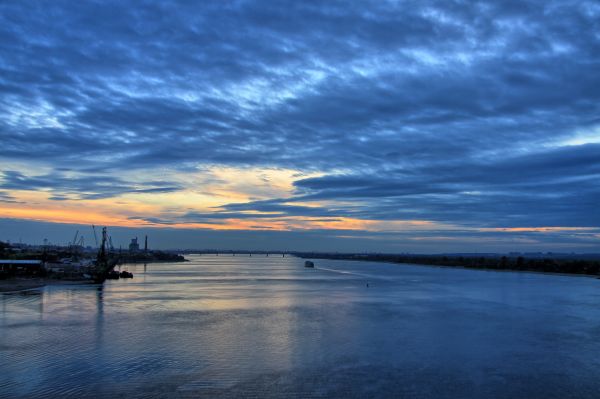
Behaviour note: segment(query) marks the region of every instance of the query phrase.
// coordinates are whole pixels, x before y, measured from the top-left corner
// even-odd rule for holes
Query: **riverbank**
[[[342,254],[294,253],[293,255],[301,258],[381,262],[401,264],[409,264],[439,267],[447,267],[494,271],[532,272],[538,273],[577,276],[600,277],[600,260],[573,257],[569,258],[554,258],[550,257],[528,258],[521,256],[512,257],[506,256],[462,256],[440,255],[396,255],[374,254]]]

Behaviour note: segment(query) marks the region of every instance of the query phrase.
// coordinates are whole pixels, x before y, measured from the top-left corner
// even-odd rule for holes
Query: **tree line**
[[[308,253],[295,253],[295,255],[304,258],[373,261],[400,263],[480,269],[528,271],[571,274],[600,275],[600,260],[579,258],[554,258],[550,257],[536,258],[528,258],[521,256],[458,256],[436,255],[405,255],[377,254],[330,254]]]

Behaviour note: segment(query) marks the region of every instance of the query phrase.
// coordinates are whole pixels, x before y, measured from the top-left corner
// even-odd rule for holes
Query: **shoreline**
[[[13,277],[5,280],[0,280],[0,294],[20,292],[41,288],[50,285],[84,285],[99,284],[91,280],[86,279],[74,280],[63,280],[59,279],[38,277],[34,278]],[[119,267],[131,264],[129,265],[148,263],[175,263],[189,261],[183,257],[183,260],[164,260],[158,259],[146,260],[138,262],[125,262],[118,265]]]
[[[362,259],[350,258],[339,258],[311,257],[292,255],[302,259],[325,260],[347,261],[360,262],[365,262],[384,263],[396,265],[402,265],[419,266],[435,268],[449,268],[466,270],[490,272],[515,273],[550,275],[553,276],[578,277],[587,278],[600,279],[600,275],[580,273],[570,273],[532,270],[506,269],[502,269],[479,267],[474,267],[447,265],[439,265],[422,263],[400,262],[389,260]]]

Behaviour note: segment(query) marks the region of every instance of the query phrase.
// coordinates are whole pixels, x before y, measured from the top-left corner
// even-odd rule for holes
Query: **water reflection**
[[[97,349],[99,349],[105,344],[104,339],[104,325],[104,301],[103,303],[104,288],[102,284],[96,288],[96,314],[95,335],[96,339],[95,340]]]
[[[599,397],[600,306],[599,280],[517,273],[500,273],[350,262],[318,261],[315,270],[304,269],[302,260],[288,257],[202,256],[183,264],[152,264],[126,265],[136,275],[133,279],[109,281],[102,286],[52,286],[20,294],[0,295],[0,397],[43,398],[69,395],[75,397],[392,397],[448,398],[481,397]]]

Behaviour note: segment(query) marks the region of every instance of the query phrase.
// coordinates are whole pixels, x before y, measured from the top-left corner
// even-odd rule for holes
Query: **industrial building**
[[[41,275],[44,271],[43,265],[41,260],[20,260],[4,259],[0,259],[0,278],[4,278],[12,276],[36,276]]]
[[[131,238],[131,242],[129,245],[129,252],[139,252],[140,248],[139,249],[138,238],[136,237],[132,239]]]

